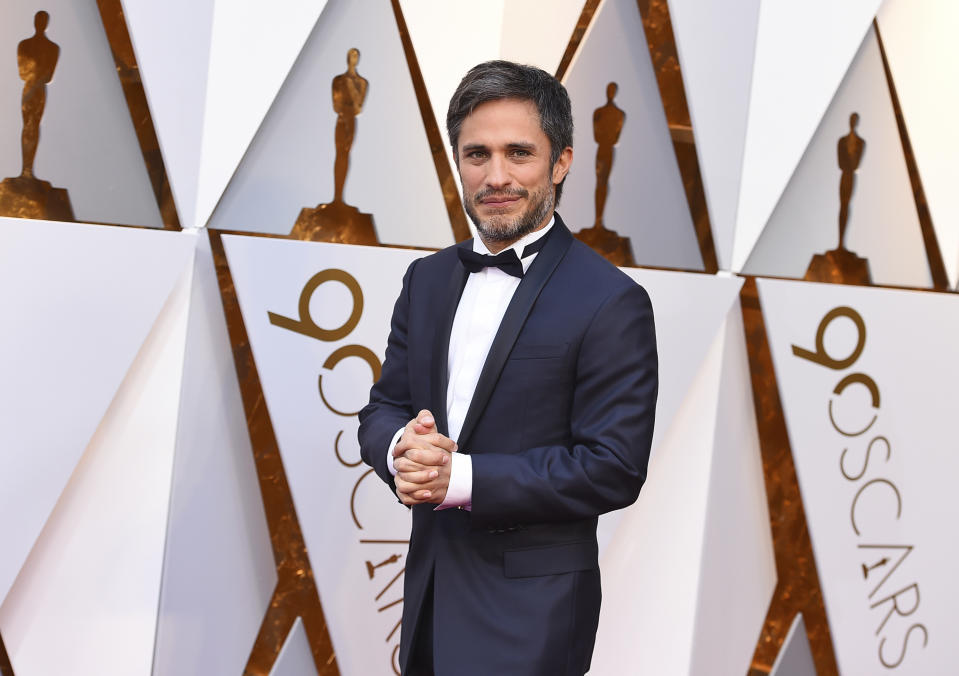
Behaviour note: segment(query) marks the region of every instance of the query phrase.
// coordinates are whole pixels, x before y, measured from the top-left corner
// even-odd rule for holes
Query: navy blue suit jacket
[[[558,215],[547,241],[516,290],[495,337],[457,441],[460,450],[473,456],[472,511],[453,509],[434,512],[434,505],[413,506],[413,524],[406,570],[400,665],[405,669],[422,602],[432,576],[434,584],[434,661],[437,675],[582,675],[589,667],[601,600],[596,534],[597,516],[635,502],[646,476],[657,392],[657,357],[651,304],[644,289],[571,235]],[[446,409],[448,343],[456,308],[467,277],[454,246],[413,262],[407,271],[394,310],[382,376],[372,389],[370,403],[360,414],[359,440],[364,459],[394,491],[386,451],[394,434],[423,408],[433,412],[439,431],[447,434]]]

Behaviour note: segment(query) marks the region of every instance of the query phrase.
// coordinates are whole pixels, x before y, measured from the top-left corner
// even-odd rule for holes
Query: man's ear
[[[565,147],[553,165],[552,170],[552,181],[554,185],[558,185],[565,177],[570,169],[573,157],[573,151],[572,147]]]

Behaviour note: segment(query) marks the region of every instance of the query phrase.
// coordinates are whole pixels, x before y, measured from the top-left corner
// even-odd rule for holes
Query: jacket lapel
[[[555,222],[551,232],[547,235],[548,240],[519,284],[508,306],[491,346],[467,412],[458,442],[461,447],[467,447],[471,435],[490,398],[512,348],[538,296],[572,242],[572,236],[559,215],[555,214]],[[446,331],[447,345],[450,331],[449,326]]]
[[[430,379],[431,409],[439,432],[445,435],[449,434],[447,417],[448,355],[451,331],[457,307],[469,274],[457,259],[454,264],[447,285],[447,291],[438,316],[432,354]],[[472,239],[458,245],[471,247]]]

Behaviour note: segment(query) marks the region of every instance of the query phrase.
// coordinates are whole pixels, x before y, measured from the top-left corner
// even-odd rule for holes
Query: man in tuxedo
[[[596,530],[598,515],[633,504],[646,477],[657,392],[657,361],[652,309],[645,290],[572,236],[555,210],[572,158],[572,116],[567,90],[554,78],[540,69],[495,60],[475,67],[463,79],[451,100],[446,123],[463,187],[463,201],[480,237],[415,261],[407,271],[394,310],[382,374],[360,416],[359,438],[363,458],[412,511],[412,533],[406,566],[400,661],[404,675],[581,675],[589,669],[601,599]]]

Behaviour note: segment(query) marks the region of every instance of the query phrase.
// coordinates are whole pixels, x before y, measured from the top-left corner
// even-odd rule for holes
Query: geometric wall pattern
[[[743,272],[802,278],[812,256],[836,247],[839,239],[840,186],[842,173],[837,160],[837,140],[850,135],[850,116],[856,114],[855,134],[865,140],[865,147],[856,171],[844,241],[847,248],[868,259],[874,283],[928,288],[933,286],[915,202],[875,31],[870,27],[860,48],[777,204],[745,267]]]
[[[530,0],[448,3],[396,0],[250,2],[111,0],[10,0],[0,32],[0,311],[7,320],[0,347],[0,674],[394,673],[408,519],[355,459],[355,416],[382,355],[391,306],[408,262],[469,235],[443,125],[448,97],[466,68],[491,57],[522,60],[558,74],[571,92],[576,126],[574,161],[560,210],[575,232],[600,224],[628,240],[636,265],[624,269],[649,290],[656,312],[662,382],[649,481],[636,504],[601,520],[604,602],[592,673],[784,673],[790,663],[821,673],[947,673],[957,659],[948,624],[958,591],[945,564],[959,554],[940,526],[949,520],[955,394],[952,351],[959,264],[955,111],[959,98],[955,37],[959,13],[948,0],[785,3],[751,0],[730,6],[695,0],[561,0],[546,11]],[[362,289],[362,316],[352,336],[327,343],[278,325],[342,324],[357,305],[349,278]],[[597,157],[612,151],[605,206],[597,215]],[[346,113],[337,76],[367,83]],[[607,137],[592,121],[602,107],[622,125]],[[380,246],[352,247],[367,223]],[[307,295],[303,287],[325,271],[340,271]],[[294,226],[309,209],[318,214],[311,227]]]

